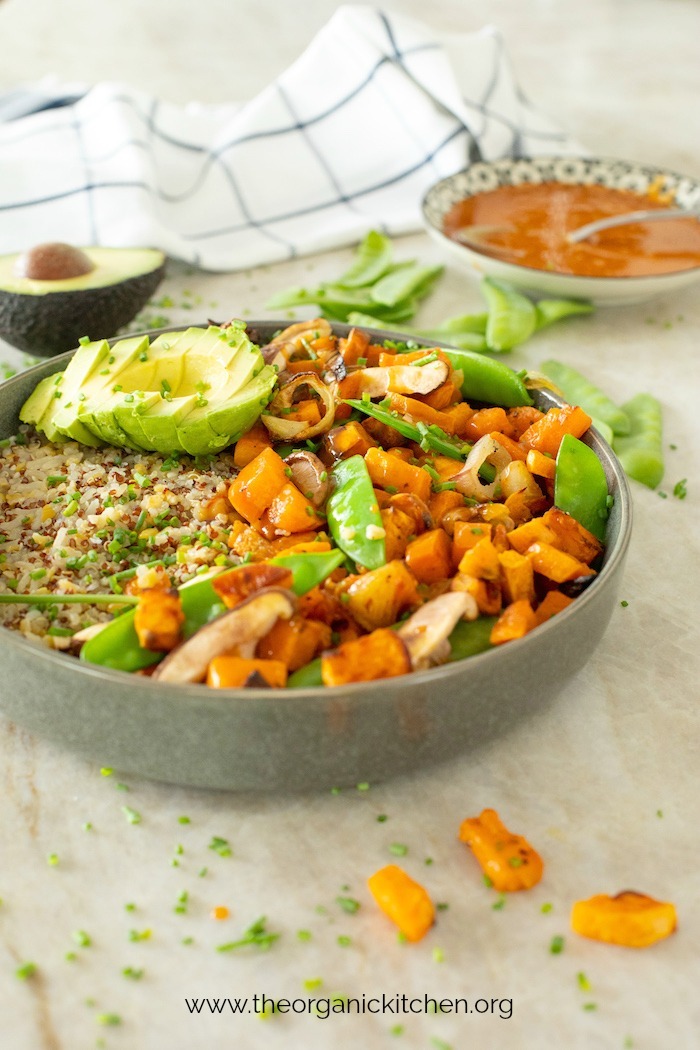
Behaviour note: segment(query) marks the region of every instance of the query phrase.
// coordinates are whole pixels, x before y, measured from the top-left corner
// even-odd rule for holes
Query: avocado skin
[[[50,357],[75,348],[80,338],[91,333],[107,338],[113,335],[142,309],[161,282],[165,274],[165,263],[151,272],[127,278],[121,282],[92,289],[88,288],[72,291],[52,292],[42,296],[0,290],[0,337],[20,350],[42,357]]]

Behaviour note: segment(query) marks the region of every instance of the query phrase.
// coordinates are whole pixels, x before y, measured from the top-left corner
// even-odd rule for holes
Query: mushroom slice
[[[201,628],[190,638],[166,656],[152,676],[161,682],[178,683],[196,683],[204,680],[209,664],[214,658],[240,647],[249,647],[269,632],[278,619],[289,619],[295,610],[296,602],[291,592],[277,588],[268,588],[259,591],[235,607]]]
[[[500,472],[511,462],[511,456],[496,440],[489,435],[484,435],[473,446],[462,469],[449,479],[460,493],[483,502],[489,501],[494,497],[499,481]],[[479,470],[485,462],[492,464],[496,470],[496,477],[490,484],[482,482],[479,476]]]
[[[293,482],[315,507],[320,507],[326,499],[330,489],[330,478],[327,470],[322,461],[313,452],[306,450],[301,450],[292,453],[285,458],[285,465],[291,469]]]
[[[449,655],[449,636],[460,619],[475,619],[479,612],[474,598],[469,593],[456,591],[446,593],[426,603],[405,622],[398,632],[408,650],[413,670],[420,670],[444,661]]]
[[[383,396],[390,392],[401,394],[428,394],[446,381],[449,371],[449,366],[441,360],[435,360],[423,366],[415,364],[365,368],[356,373],[359,394],[368,393],[371,398]]]
[[[332,329],[330,324],[326,319],[319,318],[295,323],[284,330],[269,343],[260,349],[267,363],[277,364],[280,369],[284,368],[294,355],[302,352],[311,359],[315,355],[314,342],[319,341],[326,341],[332,337]]]
[[[305,440],[330,429],[333,425],[335,414],[334,386],[326,385],[316,372],[303,372],[296,374],[280,386],[267,411],[261,418],[269,433],[277,440]],[[293,410],[295,392],[305,386],[317,393],[324,409],[323,415],[318,423],[312,425],[304,421],[285,419],[285,414]]]

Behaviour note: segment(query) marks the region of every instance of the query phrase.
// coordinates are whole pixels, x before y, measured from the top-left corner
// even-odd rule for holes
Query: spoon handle
[[[640,210],[620,215],[605,218],[584,225],[568,233],[567,240],[573,244],[578,243],[603,230],[638,222],[661,221],[680,218],[700,218],[700,211],[676,208],[672,209],[656,209]]]

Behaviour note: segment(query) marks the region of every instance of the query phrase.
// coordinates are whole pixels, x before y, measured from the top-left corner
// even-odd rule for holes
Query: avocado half
[[[64,245],[41,245],[27,253],[0,256],[0,337],[15,347],[38,356],[49,357],[74,348],[85,335],[112,336],[141,310],[163,279],[165,271],[165,255],[158,250],[148,249],[93,247],[74,249]],[[64,258],[56,249],[67,249],[85,260],[77,269],[88,270],[75,276],[55,276],[63,272]],[[26,262],[36,252],[39,259],[43,248],[44,260],[59,261],[57,266],[33,267]],[[41,279],[32,273],[51,273],[50,279]]]
[[[182,332],[164,333],[150,342],[148,336],[134,336],[115,342],[82,340],[66,369],[42,379],[20,410],[20,421],[31,424],[53,442],[72,440],[91,446],[110,445],[137,451],[147,450],[166,454],[186,452],[192,455],[215,453],[235,442],[253,424],[267,406],[278,378],[275,368],[265,363],[261,350],[248,339],[243,322],[233,322],[226,327],[190,328]]]

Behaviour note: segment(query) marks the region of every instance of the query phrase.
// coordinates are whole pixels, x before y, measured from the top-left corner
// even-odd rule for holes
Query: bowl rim
[[[557,630],[596,597],[598,583],[613,574],[625,557],[630,543],[632,527],[632,498],[626,475],[613,450],[593,427],[583,436],[616,484],[620,516],[618,534],[612,546],[605,546],[604,562],[594,583],[564,609],[524,637],[508,642],[508,652],[518,652],[530,643],[533,637],[541,638]],[[245,703],[252,700],[278,706],[279,701],[331,700],[339,697],[376,702],[391,695],[380,688],[392,678],[346,684],[338,691],[322,685],[296,688],[256,688],[211,690],[201,683],[189,684],[165,683],[167,690],[174,690],[174,700],[200,701],[203,708],[219,706],[221,701]],[[145,676],[85,662],[76,657],[30,641],[17,631],[0,624],[0,641],[16,646],[26,657],[46,662],[48,672],[57,662],[67,668],[67,660],[77,673],[95,681],[123,687],[136,677],[145,694],[163,696],[164,684]],[[501,646],[496,646],[482,652],[402,677],[428,685],[457,674],[467,666],[486,665],[499,658]],[[53,373],[45,370],[49,364],[66,365],[76,351],[71,350],[24,370],[0,385],[0,401],[7,388],[19,385],[35,372]],[[287,325],[275,319],[244,319],[248,329],[270,328],[274,331]],[[406,334],[388,329],[367,328],[375,337],[406,342]],[[194,326],[182,324],[139,332],[132,335],[154,337]],[[540,388],[536,391],[555,406],[566,403],[550,389]],[[335,333],[345,335],[355,326],[338,322],[330,322]],[[420,345],[432,346],[431,340],[408,339]],[[111,344],[117,342],[122,336],[107,340]],[[459,349],[445,341],[444,347]]]
[[[432,220],[427,214],[428,198],[440,188],[447,185],[459,176],[476,167],[491,168],[533,162],[575,161],[579,160],[607,165],[624,164],[650,174],[670,176],[680,181],[690,182],[700,190],[700,178],[681,173],[667,167],[620,158],[606,157],[598,155],[536,154],[512,158],[504,157],[489,161],[476,161],[472,164],[432,183],[424,193],[420,205],[421,216],[428,232],[437,237],[455,251],[462,251],[481,259],[491,259],[503,266],[509,266],[526,274],[545,275],[549,278],[565,281],[587,283],[592,290],[603,285],[608,288],[615,286],[622,288],[643,284],[650,281],[665,281],[671,284],[682,276],[700,273],[700,263],[688,268],[657,274],[610,276],[579,275],[546,270],[499,258],[450,238]],[[554,179],[549,181],[559,182],[563,185],[586,185],[575,180],[569,182]],[[461,198],[466,199],[489,190],[480,190]]]

